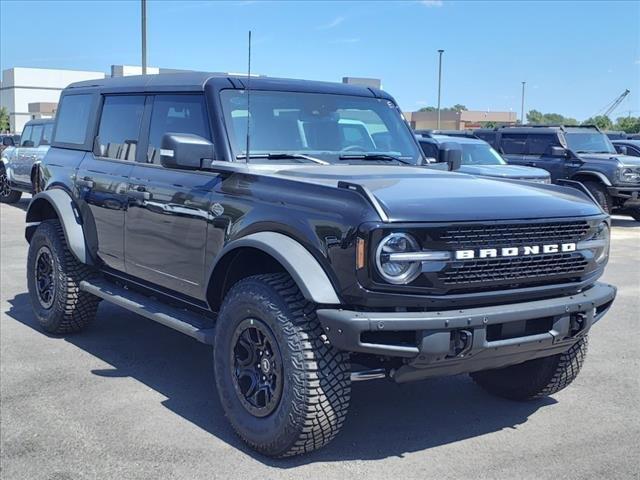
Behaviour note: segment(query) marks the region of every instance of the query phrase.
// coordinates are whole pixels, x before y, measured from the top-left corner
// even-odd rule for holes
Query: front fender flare
[[[25,238],[29,242],[38,224],[49,218],[45,214],[49,206],[54,210],[62,226],[66,241],[69,248],[73,255],[81,262],[90,265],[94,263],[89,253],[85,240],[83,228],[83,222],[76,204],[68,192],[60,188],[56,188],[36,194],[32,199],[29,205],[26,216],[27,226],[25,230]]]
[[[263,251],[278,261],[291,276],[298,286],[305,298],[319,304],[341,304],[340,300],[328,276],[320,264],[306,248],[294,239],[280,233],[267,231],[251,234],[236,240],[225,246],[216,259],[210,273],[214,274],[217,265],[226,254],[238,248],[249,247]]]
[[[572,176],[572,180],[573,179],[580,176],[589,176],[598,178],[605,186],[612,186],[611,181],[607,177],[607,176],[600,172],[592,170],[579,170]]]

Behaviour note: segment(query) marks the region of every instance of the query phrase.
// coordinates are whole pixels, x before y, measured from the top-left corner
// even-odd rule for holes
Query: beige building
[[[440,118],[440,129],[445,130],[461,130],[479,128],[486,126],[488,122],[498,125],[513,125],[517,123],[517,114],[514,112],[496,112],[474,111],[441,111]],[[404,112],[405,118],[414,130],[433,129],[438,128],[437,120],[438,116],[437,111]]]

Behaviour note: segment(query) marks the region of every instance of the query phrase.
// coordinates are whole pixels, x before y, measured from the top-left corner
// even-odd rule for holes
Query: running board
[[[108,302],[145,317],[189,336],[203,343],[213,345],[214,328],[206,325],[206,319],[200,315],[187,310],[176,308],[137,292],[119,286],[110,282],[102,280],[87,281],[80,281],[80,289],[99,297]]]

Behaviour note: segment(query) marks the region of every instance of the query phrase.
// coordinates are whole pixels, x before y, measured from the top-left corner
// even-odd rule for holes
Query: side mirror
[[[22,143],[22,147],[31,148],[33,148],[35,145],[33,141],[31,140],[26,140]]]
[[[454,171],[459,169],[462,164],[462,150],[459,144],[452,142],[445,142],[440,145],[439,152],[439,162],[445,162],[448,166],[450,171]]]
[[[2,142],[3,146],[13,146],[14,144],[13,139],[10,137],[4,137]]]
[[[616,152],[622,155],[627,155],[628,153],[627,147],[623,145],[615,145]]]
[[[194,134],[178,133],[167,133],[162,136],[160,155],[161,165],[167,168],[174,168],[195,169],[202,168],[203,160],[213,160],[215,156],[214,153],[214,145],[208,140]]]
[[[552,146],[551,149],[551,156],[554,157],[559,158],[563,158],[567,157],[567,152],[565,148],[556,146]]]

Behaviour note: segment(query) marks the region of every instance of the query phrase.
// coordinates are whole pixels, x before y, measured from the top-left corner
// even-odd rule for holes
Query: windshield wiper
[[[377,153],[363,153],[361,154],[346,154],[340,155],[339,160],[363,160],[365,161],[370,160],[395,161],[408,165],[412,165],[414,164],[398,157],[392,155]]]
[[[256,159],[281,160],[293,159],[294,160],[307,160],[319,164],[324,165],[328,165],[331,163],[307,155],[296,153],[272,152],[274,153],[252,153],[249,155],[249,159],[255,158]],[[236,159],[246,159],[248,155],[244,154],[240,154],[236,156]]]

